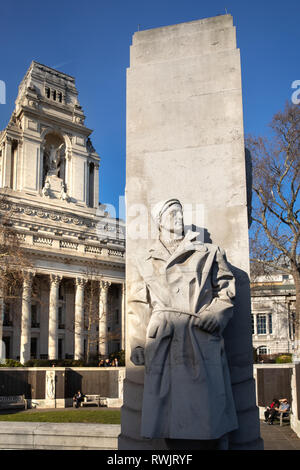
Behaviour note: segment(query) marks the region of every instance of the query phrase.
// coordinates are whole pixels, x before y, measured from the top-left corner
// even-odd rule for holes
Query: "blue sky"
[[[6,2],[2,1],[0,7],[1,26],[0,31],[1,56],[0,69],[0,79],[6,83],[6,104],[0,104],[0,130],[5,127],[14,108],[18,85],[33,60],[58,69],[75,77],[79,95],[79,100],[86,114],[86,125],[93,129],[92,142],[101,158],[100,177],[100,201],[118,206],[119,195],[123,195],[125,186],[126,116],[126,69],[129,65],[129,51],[132,35],[139,29],[148,29],[228,13],[232,14],[237,30],[237,43],[241,53],[244,117],[245,133],[267,134],[267,126],[275,112],[283,108],[286,101],[291,99],[292,92],[291,85],[293,81],[300,80],[299,60],[300,50],[300,2],[296,0],[209,0],[64,0],[47,2],[35,0],[13,0]]]

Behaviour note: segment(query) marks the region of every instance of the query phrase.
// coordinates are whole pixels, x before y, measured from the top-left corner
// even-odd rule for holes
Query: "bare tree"
[[[5,356],[2,343],[2,336],[4,321],[8,324],[14,319],[10,318],[11,312],[10,306],[15,305],[20,301],[22,294],[22,286],[24,277],[24,273],[31,269],[31,263],[22,245],[22,239],[18,233],[14,228],[12,222],[12,214],[4,194],[0,198],[0,359]]]
[[[104,313],[100,313],[99,305],[100,301],[99,294],[100,296],[99,284],[102,279],[103,281],[103,275],[99,269],[97,263],[90,262],[88,267],[85,271],[85,278],[87,281],[85,288],[84,302],[85,322],[85,330],[87,334],[86,361],[89,362],[95,358],[97,346],[98,348],[98,354],[100,357],[100,352],[103,344],[116,340],[120,340],[120,328],[115,326],[113,321],[110,303],[107,304],[107,311]],[[100,323],[105,318],[101,318],[101,315],[106,315],[106,324],[109,325],[109,331],[101,332]]]
[[[13,228],[11,210],[0,213],[0,289],[1,297],[4,301],[20,297],[20,288],[22,284],[24,273],[32,268],[31,262],[25,250],[22,246],[22,238],[15,228]],[[0,207],[7,203],[4,195],[2,196],[0,203]]]
[[[299,203],[300,173],[300,105],[294,105],[287,103],[284,110],[275,114],[270,125],[272,135],[268,138],[248,136],[246,144],[252,155],[253,175],[253,189],[252,226],[250,234],[252,274],[268,274],[276,272],[282,272],[292,275],[295,284],[296,300],[295,325],[296,329],[295,342],[295,356],[300,355],[300,275],[299,252],[300,223],[299,218],[300,207]]]

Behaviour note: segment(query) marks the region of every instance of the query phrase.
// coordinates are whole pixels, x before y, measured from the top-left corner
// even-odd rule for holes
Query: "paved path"
[[[264,448],[266,451],[273,450],[300,450],[300,440],[297,436],[291,429],[288,423],[284,423],[281,427],[277,421],[272,425],[267,424],[262,421],[260,421],[261,436],[264,441]],[[38,411],[56,411],[53,409],[42,409],[36,410],[32,409],[22,413],[30,413]],[[80,413],[82,409],[80,408],[76,411]],[[47,427],[46,423],[41,423],[45,427]],[[3,410],[0,414],[8,412]],[[63,409],[56,409],[57,412]],[[94,424],[89,427],[93,428]],[[86,425],[87,427],[90,425]]]
[[[282,427],[277,422],[272,425],[269,425],[261,421],[261,436],[264,441],[264,450],[300,450],[300,440],[297,436],[291,429],[289,425],[285,423]]]

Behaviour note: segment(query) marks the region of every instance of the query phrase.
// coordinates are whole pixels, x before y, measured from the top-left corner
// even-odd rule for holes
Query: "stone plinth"
[[[239,423],[239,429],[230,434],[229,449],[257,449],[261,447],[258,412],[255,402],[252,359],[249,272],[248,220],[242,102],[240,56],[236,43],[235,28],[230,14],[177,25],[134,33],[130,54],[131,58],[127,76],[127,166],[126,185],[127,207],[127,254],[126,259],[127,293],[134,284],[133,264],[145,258],[149,247],[155,238],[150,230],[150,209],[159,201],[174,197],[183,203],[188,227],[194,225],[202,234],[205,242],[211,242],[225,249],[230,267],[236,277],[237,291],[234,317],[226,329],[224,335]],[[142,440],[140,433],[140,425],[143,389],[144,367],[133,366],[128,356],[122,415],[122,430],[119,442],[119,449],[155,449],[164,448],[164,441]],[[128,315],[126,334],[128,355],[130,351],[131,323]]]

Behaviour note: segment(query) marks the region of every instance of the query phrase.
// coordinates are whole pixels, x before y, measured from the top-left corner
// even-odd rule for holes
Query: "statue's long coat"
[[[131,281],[128,302],[132,348],[141,347],[145,348],[145,373],[141,435],[150,438],[194,439],[204,440],[217,439],[238,427],[222,333],[233,312],[233,299],[235,295],[235,285],[233,276],[228,267],[225,256],[218,247],[196,241],[197,233],[189,232],[171,256],[160,241],[150,250],[148,258],[139,267],[137,277]],[[187,312],[203,315],[209,312],[217,318],[220,326],[219,333],[212,335],[200,329],[197,325],[198,319]]]

